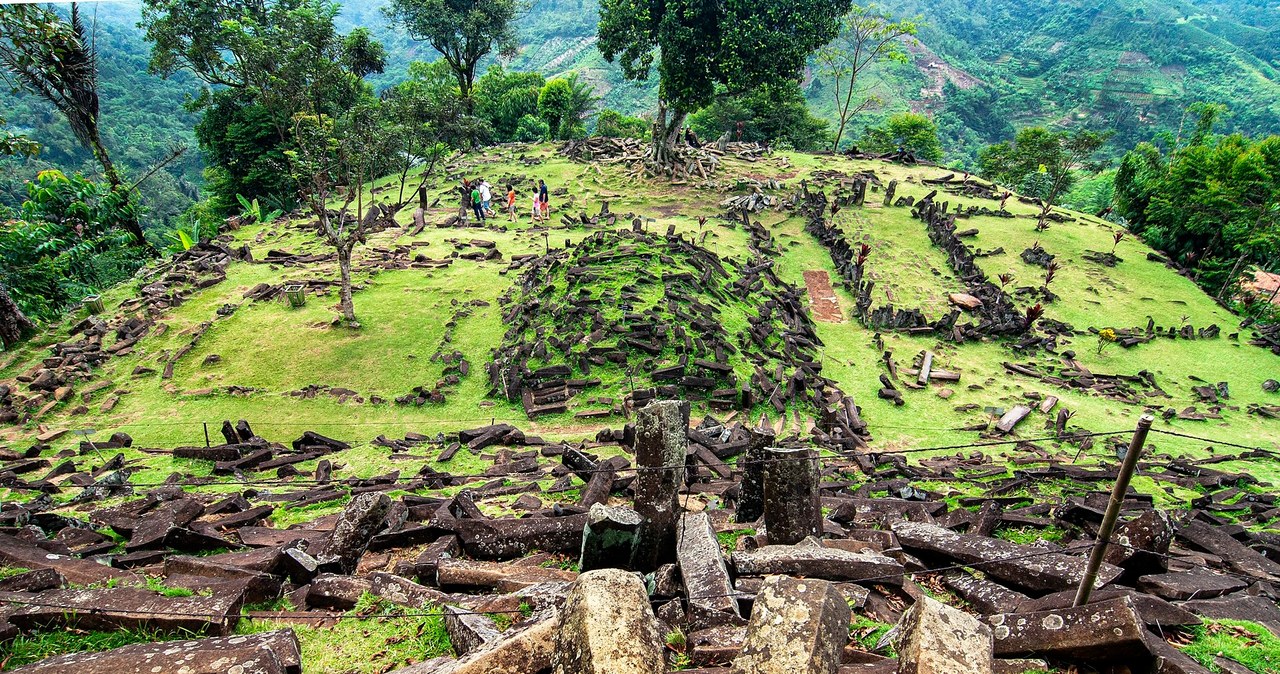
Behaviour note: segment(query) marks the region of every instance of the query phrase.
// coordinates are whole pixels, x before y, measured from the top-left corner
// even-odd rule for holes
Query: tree
[[[658,105],[652,129],[651,161],[659,168],[670,169],[675,163],[677,142],[687,115],[711,103],[720,93],[734,95],[760,85],[794,78],[805,66],[810,54],[838,34],[839,20],[849,9],[851,0],[758,0],[754,2],[707,3],[696,0],[601,0],[597,47],[609,62],[618,62],[627,80],[645,81],[656,61],[659,79]]]
[[[628,116],[616,110],[605,108],[597,114],[595,129],[595,135],[603,137],[620,138],[642,138],[649,129],[649,123],[641,118]]]
[[[892,16],[875,5],[855,6],[841,21],[839,34],[831,44],[819,50],[816,56],[820,72],[831,80],[837,120],[836,132],[831,146],[833,151],[837,150],[847,124],[854,115],[880,103],[879,97],[869,94],[870,87],[863,84],[860,79],[868,68],[878,62],[908,62],[907,55],[901,43],[902,38],[916,35],[918,29],[917,22],[910,20],[894,21]]]
[[[860,142],[865,150],[875,153],[887,153],[900,149],[914,154],[917,158],[936,162],[943,157],[936,124],[926,116],[914,113],[906,112],[891,115],[883,125],[866,129]]]
[[[378,108],[380,117],[379,123],[387,134],[389,149],[398,173],[399,190],[396,204],[401,207],[405,202],[405,191],[411,170],[419,168],[419,183],[409,194],[419,194],[439,163],[449,152],[449,126],[460,117],[460,100],[453,96],[434,96],[426,89],[414,86],[411,80],[385,92],[381,104]]]
[[[554,79],[547,82],[539,92],[537,108],[539,113],[545,121],[556,139],[563,140],[578,136],[585,135],[583,120],[599,100],[591,86],[580,79],[577,73],[570,73],[567,77]]]
[[[826,121],[815,117],[811,114],[798,84],[795,80],[787,80],[777,83],[764,85],[741,95],[717,98],[715,102],[690,116],[688,125],[700,135],[710,140],[726,132],[736,133],[738,122],[742,123],[742,140],[750,142],[781,143],[802,151],[813,151],[827,146],[830,138]]]
[[[321,235],[336,250],[340,278],[339,307],[344,323],[351,327],[359,327],[354,310],[351,277],[351,257],[354,246],[365,241],[366,229],[371,218],[362,215],[364,203],[364,185],[378,176],[389,147],[390,135],[377,121],[376,104],[369,103],[353,108],[336,120],[324,115],[300,113],[294,119],[294,136],[297,149],[287,151],[292,173],[299,186],[300,195],[318,221]],[[340,186],[342,202],[336,212],[330,210],[329,204],[338,194]]]
[[[1075,182],[1075,171],[1081,169],[1095,172],[1101,168],[1091,160],[1110,137],[1111,133],[1100,133],[1087,130],[1065,131],[1051,131],[1042,127],[1029,127],[1018,131],[1012,144],[1007,141],[984,148],[979,154],[979,174],[993,181],[1021,187],[1033,176],[1036,195],[1041,201],[1041,210],[1037,230],[1046,227],[1046,218],[1061,195],[1065,194]]]
[[[370,92],[362,77],[382,71],[385,53],[364,28],[342,36],[333,25],[339,7],[324,0],[225,0],[213,3],[202,0],[146,0],[142,9],[142,26],[152,46],[150,68],[166,77],[186,69],[210,86],[193,104],[206,112],[197,127],[197,137],[212,166],[206,178],[223,211],[234,207],[236,195],[265,199],[278,207],[292,207],[292,191],[284,154],[292,145],[293,119],[301,112],[333,116],[355,105]]]
[[[0,5],[0,69],[11,84],[25,88],[51,103],[66,119],[77,140],[94,155],[112,189],[120,192],[120,199],[127,204],[133,187],[125,184],[102,142],[99,125],[99,104],[96,49],[80,17],[77,3],[71,3],[66,21],[54,11],[34,5]],[[133,217],[119,222],[139,246],[152,251],[137,219]]]
[[[493,134],[500,143],[514,140],[521,119],[526,115],[537,115],[539,96],[546,82],[541,73],[509,71],[498,65],[493,65],[476,82],[474,90],[474,109],[477,116],[485,120],[492,126]]]
[[[518,45],[514,22],[525,9],[522,0],[393,0],[384,10],[388,18],[404,27],[413,39],[427,42],[442,55],[456,76],[459,90],[468,112],[473,109],[472,94],[478,62],[496,49],[499,56],[512,57],[517,53]]]

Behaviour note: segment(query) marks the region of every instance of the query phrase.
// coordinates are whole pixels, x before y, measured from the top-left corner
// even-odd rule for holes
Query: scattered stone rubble
[[[203,638],[60,656],[15,671],[155,672],[166,671],[296,673],[302,665],[296,639],[289,630],[230,637],[247,606],[285,596],[298,608],[287,619],[335,620],[367,592],[407,608],[442,610],[455,655],[408,666],[401,673],[667,672],[678,660],[704,672],[1005,672],[1074,665],[1086,671],[1206,672],[1168,642],[1203,619],[1246,619],[1280,630],[1274,583],[1280,582],[1280,539],[1251,529],[1280,516],[1280,501],[1249,476],[1213,469],[1224,457],[1190,460],[1155,454],[1138,463],[1140,472],[1158,486],[1200,490],[1190,512],[1161,512],[1148,494],[1130,492],[1088,605],[1071,607],[1117,471],[1114,461],[1084,468],[1057,451],[1023,444],[995,457],[973,452],[906,462],[903,455],[854,453],[822,457],[796,439],[709,418],[690,426],[686,402],[662,401],[637,409],[635,426],[602,433],[596,442],[549,444],[506,424],[470,429],[435,440],[417,434],[375,443],[406,459],[439,445],[443,461],[464,447],[493,465],[481,475],[451,475],[425,466],[415,474],[341,479],[325,455],[350,445],[309,431],[287,446],[260,439],[247,422],[223,424],[221,446],[174,448],[173,456],[211,463],[216,475],[258,480],[240,493],[203,492],[199,486],[229,479],[173,475],[161,486],[131,486],[121,457],[102,464],[96,452],[45,457],[46,448],[0,453],[0,479],[7,487],[42,494],[92,494],[77,507],[57,509],[47,496],[0,507],[0,565],[30,570],[0,581],[0,639],[69,627],[111,630],[142,626],[167,634],[196,632]],[[288,528],[270,526],[275,508],[346,499],[342,512]],[[848,632],[852,614],[897,626],[880,644],[865,643]],[[1009,529],[1058,531],[1055,542],[1015,543],[997,534]],[[172,598],[145,589],[144,575],[196,593]],[[917,487],[925,481],[982,490],[979,496],[960,497]],[[126,499],[96,505],[104,478],[119,475],[113,493]],[[420,496],[414,490],[466,486],[452,497]],[[303,457],[320,460],[313,475],[288,472]],[[548,567],[547,561],[578,559],[581,572]],[[577,502],[556,501],[558,492],[580,487]],[[814,433],[818,448],[848,450]],[[514,618],[501,629],[488,614],[506,613]],[[1275,454],[1256,450],[1245,457],[1275,460]],[[286,619],[285,613],[253,612],[253,617]],[[128,541],[120,551],[107,529]],[[537,480],[557,478],[545,493]],[[737,541],[723,551],[719,535]]]

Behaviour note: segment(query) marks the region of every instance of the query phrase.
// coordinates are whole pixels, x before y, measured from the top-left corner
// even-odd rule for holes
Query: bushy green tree
[[[619,138],[643,138],[649,130],[649,123],[642,118],[628,116],[616,110],[605,108],[598,113],[596,120],[595,135],[604,137]]]
[[[1254,140],[1239,134],[1220,136],[1199,133],[1190,144],[1164,155],[1153,145],[1144,145],[1125,156],[1116,175],[1117,211],[1152,245],[1163,250],[1196,272],[1194,280],[1221,299],[1228,297],[1249,265],[1257,265],[1271,272],[1280,269],[1280,135]]]
[[[293,119],[300,113],[334,116],[350,109],[372,94],[363,77],[382,71],[386,53],[364,28],[342,35],[333,24],[340,6],[321,0],[228,0],[212,3],[201,0],[145,0],[142,11],[142,25],[152,46],[151,69],[165,76],[188,70],[211,87],[193,105],[205,110],[205,117],[195,131],[212,169],[205,177],[217,203],[226,213],[234,209],[236,194],[262,199],[273,206],[290,208],[294,195],[284,154],[293,147]]]
[[[540,117],[530,114],[525,114],[519,121],[513,139],[518,142],[536,142],[547,140],[550,136],[551,130],[548,124]]]
[[[891,115],[882,125],[868,128],[864,131],[860,144],[862,149],[875,153],[886,153],[901,149],[913,153],[919,160],[938,161],[943,157],[937,126],[930,118],[920,114],[905,112]]]
[[[491,125],[494,136],[500,143],[514,140],[521,119],[526,115],[537,115],[539,96],[546,82],[543,76],[536,72],[523,72],[507,70],[499,65],[493,65],[475,83],[475,114]]]
[[[1029,194],[1041,200],[1042,208],[1037,229],[1046,227],[1046,217],[1061,196],[1067,192],[1075,182],[1077,171],[1094,173],[1103,168],[1092,160],[1110,137],[1110,132],[1101,133],[1082,129],[1073,131],[1052,131],[1039,126],[1021,129],[1011,143],[1007,141],[987,147],[979,153],[979,174],[991,180],[1015,186],[1022,190],[1026,185],[1035,191]]]
[[[482,59],[495,51],[501,56],[508,57],[516,55],[517,47],[515,21],[526,8],[523,0],[392,0],[390,5],[384,10],[387,16],[406,30],[413,39],[427,42],[434,49],[439,52],[455,74],[461,97],[470,112],[477,65]]]
[[[826,121],[815,117],[811,114],[798,84],[793,79],[762,86],[740,95],[719,98],[711,105],[689,116],[690,127],[708,142],[726,132],[736,134],[738,121],[743,125],[742,140],[750,142],[782,143],[799,150],[811,151],[830,146],[830,136]]]
[[[661,168],[674,166],[676,144],[687,115],[711,103],[720,90],[732,95],[766,84],[794,78],[806,65],[811,53],[837,35],[840,18],[849,11],[851,0],[756,0],[752,2],[709,3],[696,0],[601,0],[597,47],[609,62],[618,62],[627,80],[644,81],[656,63],[659,81],[658,106],[653,127],[651,160]]]
[[[538,96],[538,112],[547,124],[554,138],[561,140],[578,137],[585,135],[584,120],[598,100],[592,87],[575,73],[571,73],[565,77],[553,79],[545,83]]]

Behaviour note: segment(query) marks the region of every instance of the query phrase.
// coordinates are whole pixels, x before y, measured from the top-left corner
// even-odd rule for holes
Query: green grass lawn
[[[416,470],[422,462],[393,460],[385,449],[367,444],[378,435],[429,434],[505,420],[549,439],[591,437],[600,426],[616,427],[627,421],[619,416],[587,424],[568,413],[527,421],[520,407],[490,395],[485,367],[505,332],[499,298],[518,280],[505,261],[456,261],[444,269],[358,270],[355,276],[358,331],[334,326],[336,295],[310,296],[305,308],[245,300],[242,293],[258,283],[337,278],[332,262],[293,267],[233,262],[225,282],[200,292],[159,318],[168,331],[142,339],[132,354],[110,360],[96,375],[114,385],[92,397],[87,414],[71,417],[67,403],[37,422],[41,428],[94,429],[96,439],[122,429],[143,449],[203,443],[206,422],[216,442],[222,419],[248,419],[259,434],[284,443],[311,429],[357,445],[333,457],[347,477]],[[1087,368],[1103,373],[1152,372],[1170,398],[1150,399],[1160,409],[1193,405],[1192,378],[1231,383],[1232,397],[1221,421],[1156,423],[1159,428],[1274,449],[1278,423],[1244,413],[1247,403],[1278,403],[1280,397],[1261,391],[1260,382],[1280,372],[1277,357],[1226,335],[1239,331],[1238,322],[1186,279],[1146,258],[1146,247],[1130,237],[1117,247],[1122,263],[1110,269],[1080,258],[1086,250],[1109,251],[1113,226],[1077,213],[1078,220],[1035,232],[1033,219],[975,217],[960,222],[981,232],[968,245],[1006,252],[979,260],[987,274],[1012,273],[1017,285],[1038,285],[1043,271],[1020,261],[1021,250],[1037,241],[1064,265],[1051,288],[1062,298],[1047,306],[1047,315],[1077,328],[1144,326],[1149,315],[1161,326],[1219,324],[1224,336],[1205,342],[1161,339],[1127,350],[1114,346],[1099,355],[1093,335],[1076,336],[1066,345]],[[737,186],[740,175],[784,181],[783,198],[817,170],[874,170],[885,181],[899,179],[898,194],[922,198],[931,188],[920,183],[946,170],[787,153],[750,162],[729,158],[716,178],[722,189],[635,179],[620,164],[584,165],[561,158],[552,146],[511,147],[450,159],[449,175],[485,176],[497,187],[515,182],[522,207],[537,176],[570,194],[552,196],[553,220],[548,230],[534,229],[526,212],[516,224],[499,217],[486,228],[437,228],[456,208],[450,181],[436,176],[429,191],[442,202],[427,213],[428,228],[413,238],[397,227],[374,234],[356,254],[357,267],[386,250],[417,243],[412,251],[439,260],[467,250],[471,239],[494,241],[505,258],[578,241],[594,230],[560,223],[560,213],[595,215],[605,199],[623,227],[636,215],[648,229],[692,236],[724,258],[747,256],[749,239],[739,223],[723,219],[719,201],[745,192]],[[1130,430],[1143,409],[1006,373],[1002,360],[1059,365],[1051,354],[1023,357],[997,342],[951,344],[929,337],[882,335],[901,368],[926,348],[936,354],[935,367],[961,372],[960,383],[909,391],[903,408],[875,398],[883,366],[871,332],[849,320],[817,324],[825,373],[859,401],[878,450],[959,444],[976,440],[978,434],[955,429],[989,419],[984,408],[1007,408],[1033,395],[1054,395],[1076,415],[1073,424],[1092,431]],[[879,206],[880,195],[870,193],[867,207],[844,209],[837,220],[853,240],[871,243],[870,275],[877,280],[875,302],[922,308],[931,318],[946,310],[946,294],[961,287],[909,209]],[[778,243],[777,271],[784,280],[802,287],[805,270],[834,271],[829,255],[789,212],[770,210],[757,216]],[[235,245],[248,242],[257,260],[274,248],[302,254],[326,252],[303,219],[244,227],[231,233]],[[417,386],[434,387],[444,368],[431,355],[458,349],[472,366],[441,405],[399,406],[390,401]],[[0,354],[0,382],[30,369],[79,316],[73,316],[11,354]],[[173,472],[202,475],[209,465],[126,449],[146,469],[134,478],[158,482]],[[1160,454],[1206,456],[1204,443],[1154,434],[1149,445]],[[207,321],[211,325],[166,381],[159,376],[170,353],[191,341],[191,331]],[[1217,466],[1274,480],[1280,472],[1266,463],[1232,462]],[[362,401],[321,393],[310,400],[288,394],[312,385],[353,390]],[[628,391],[625,377],[609,377],[604,385],[579,397],[621,397]],[[39,426],[0,429],[0,442],[23,448]],[[487,465],[464,451],[442,470],[477,472]],[[1020,437],[1038,437],[1049,418],[1036,412],[1017,430]],[[105,292],[109,311],[136,292],[136,282]],[[458,305],[475,300],[485,303],[446,329]],[[397,190],[388,178],[373,186],[375,199],[391,199]],[[953,204],[996,206],[995,202],[943,194]],[[1112,461],[1100,442],[1082,461]],[[854,299],[836,283],[837,299],[847,316]],[[115,410],[99,411],[111,391],[123,394]],[[1030,216],[1035,207],[1010,200],[1009,209]],[[79,439],[66,434],[54,447],[71,447]],[[239,307],[227,318],[215,312],[228,303]],[[661,275],[661,269],[632,269],[627,273]],[[0,490],[0,498],[29,497]],[[411,223],[410,207],[397,220]],[[215,353],[221,362],[204,364]]]

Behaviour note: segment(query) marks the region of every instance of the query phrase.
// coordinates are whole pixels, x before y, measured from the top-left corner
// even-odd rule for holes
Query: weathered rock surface
[[[391,506],[391,500],[386,494],[374,492],[359,495],[351,499],[344,509],[335,527],[330,541],[323,554],[318,557],[321,562],[333,561],[346,573],[352,573],[373,537],[381,526]]]
[[[1146,655],[1148,651],[1146,640],[1148,633],[1130,598],[1126,596],[1078,607],[1023,614],[1000,614],[990,617],[994,642],[994,654],[1003,657],[1033,656],[1038,657],[1087,658],[1093,661],[1113,660]]]
[[[993,649],[991,628],[970,615],[926,596],[921,596],[898,624],[898,674],[992,674]]]
[[[891,528],[903,547],[914,552],[956,560],[977,566],[984,574],[1013,585],[1035,591],[1050,592],[1077,587],[1081,581],[1087,564],[1087,559],[993,538],[959,534],[935,525],[912,522],[899,522]],[[1122,570],[1110,564],[1102,563],[1095,587],[1101,587],[1119,576]]]
[[[756,597],[741,652],[734,662],[734,670],[743,674],[835,674],[840,666],[841,654],[848,637],[850,611],[843,596],[828,581],[813,579],[800,579],[783,576],[770,576],[765,581]]]
[[[599,502],[591,505],[583,532],[579,568],[583,572],[603,568],[630,568],[639,530],[643,520],[634,510],[622,507],[609,507]]]
[[[552,662],[552,674],[666,674],[662,637],[643,584],[637,575],[616,569],[602,569],[582,574],[569,594],[563,609]]]
[[[730,578],[714,531],[707,513],[685,513],[679,522],[677,556],[678,563],[693,621],[699,628],[716,626],[725,622],[742,623]]]
[[[226,635],[237,623],[243,594],[215,596],[168,597],[154,592],[130,588],[54,590],[38,594],[39,605],[22,606],[9,617],[9,622],[22,629],[44,629],[75,626],[82,629],[97,629],[106,630],[145,627],[168,632],[181,630]]]
[[[301,658],[298,640],[291,628],[248,635],[168,642],[135,644],[103,652],[83,652],[57,656],[14,670],[23,674],[151,674],[161,673],[204,674],[301,674]]]
[[[821,546],[815,540],[799,545],[768,545],[749,552],[735,552],[730,556],[737,575],[762,575],[781,574],[817,578],[836,581],[869,582],[888,585],[902,585],[903,564],[891,558],[881,555],[849,552],[842,549]]]

